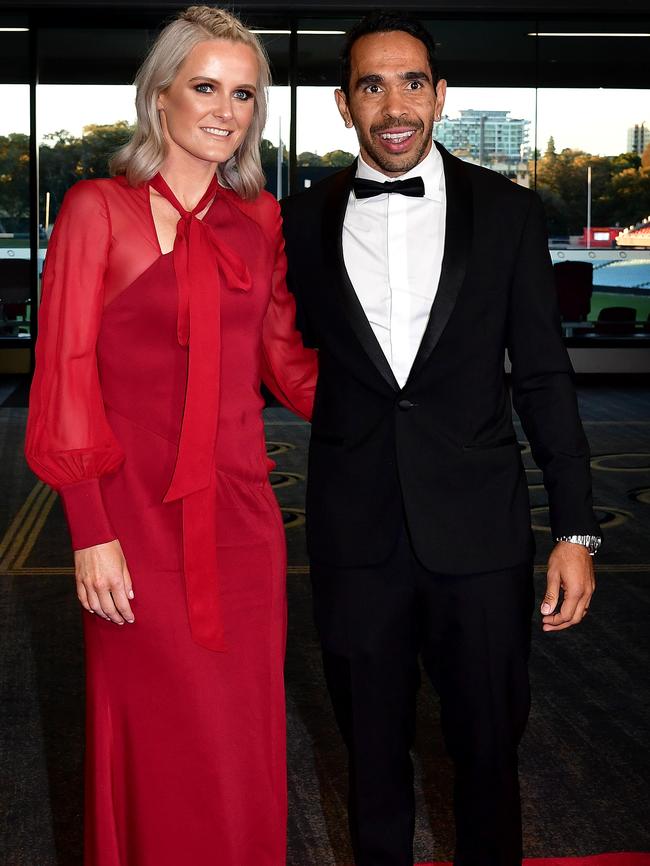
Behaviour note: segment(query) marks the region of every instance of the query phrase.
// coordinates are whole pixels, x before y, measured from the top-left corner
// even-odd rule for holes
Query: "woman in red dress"
[[[316,355],[304,349],[294,326],[294,304],[287,290],[279,208],[263,187],[258,145],[264,122],[268,64],[256,38],[228,13],[206,6],[189,8],[162,32],[137,77],[138,125],[133,139],[113,161],[113,178],[79,182],[66,195],[48,248],[26,451],[31,468],[61,494],[73,541],[78,596],[84,608],[87,682],[86,866],[280,866],[285,863],[286,789],[283,663],[285,640],[285,546],[281,515],[268,481],[260,389],[262,379],[284,403],[308,419],[316,380]]]

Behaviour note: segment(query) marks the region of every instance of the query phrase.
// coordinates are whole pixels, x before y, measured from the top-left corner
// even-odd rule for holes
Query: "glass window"
[[[429,21],[424,22],[436,41],[440,75],[447,79],[449,88],[443,118],[434,131],[434,137],[458,157],[490,167],[525,185],[531,185],[531,161],[535,145],[535,44],[526,35],[533,23],[501,21]],[[302,186],[348,163],[358,150],[355,132],[345,128],[335,105],[333,92],[340,82],[339,58],[344,42],[344,34],[356,20],[352,18],[334,20],[304,19],[299,24],[298,161]]]
[[[40,82],[37,92],[37,108],[40,164],[41,210],[45,232],[48,236],[66,190],[79,179],[107,176],[109,156],[128,139],[135,121],[135,89],[131,83],[156,31],[142,29],[77,29],[54,28],[43,30],[40,40]],[[288,84],[288,60],[289,36],[277,27],[249,22],[259,32],[270,59],[275,84],[270,88],[268,121],[263,134],[262,157],[270,191],[275,194],[277,189],[278,139],[282,136],[282,189],[287,190],[288,148],[290,125],[290,96]]]
[[[434,137],[453,154],[464,160],[492,169],[527,187],[534,186],[534,169],[533,156],[535,136],[535,92],[533,88],[508,88],[454,87],[450,85],[442,121],[435,126]]]
[[[527,36],[530,21],[491,20],[446,20],[425,22],[436,41],[440,75],[447,80],[448,90],[442,120],[434,129],[434,137],[453,154],[464,160],[492,169],[525,186],[534,185],[533,159],[536,138],[535,117],[535,46]]]
[[[594,288],[586,314],[587,324],[611,306],[633,306],[638,325],[650,315],[650,90],[650,23],[646,20],[589,21],[588,34],[583,20],[465,19],[424,20],[436,42],[439,69],[449,86],[442,121],[435,126],[434,137],[458,157],[498,171],[517,183],[535,188],[545,204],[554,263],[576,260],[590,264],[589,285]],[[343,19],[302,19],[299,23],[297,149],[300,186],[308,185],[350,161],[358,149],[354,131],[345,129],[334,104],[333,91],[339,84],[339,57],[346,32],[356,19],[352,17]]]
[[[335,103],[334,92],[340,84],[339,58],[344,42],[344,34],[355,22],[354,18],[347,19],[304,19],[299,22],[298,30],[297,144],[296,149],[298,184],[298,190],[311,185],[331,173],[351,163],[358,151],[357,139],[354,130],[345,127]]]
[[[129,138],[135,118],[133,77],[147,49],[149,34],[146,29],[86,29],[48,28],[41,31],[39,38],[39,84],[37,88],[37,120],[40,179],[40,213],[45,237],[42,242],[45,248],[66,190],[80,179],[107,176],[109,156]]]
[[[647,21],[588,21],[547,20],[539,22],[537,38],[539,62],[537,190],[546,205],[554,262],[577,261],[585,263],[585,278],[593,289],[586,318],[589,322],[611,313],[611,307],[629,307],[639,323],[646,321],[650,312],[650,232],[645,228],[650,214],[650,117],[650,29]],[[628,327],[630,337],[636,336],[633,324]]]
[[[45,234],[44,243],[45,247],[65,193],[77,180],[108,176],[108,161],[112,153],[128,140],[135,118],[134,98],[135,90],[131,85],[98,84],[44,84],[37,87],[37,123],[39,146],[40,180],[40,207]]]
[[[447,103],[433,135],[455,155],[502,173],[516,183],[536,188],[546,207],[554,261],[576,258],[591,263],[594,292],[589,316],[592,320],[604,306],[633,305],[640,320],[650,312],[650,81],[649,20],[590,20],[587,34],[583,20],[448,17],[423,20],[436,41],[440,74],[448,80]],[[106,175],[108,157],[128,136],[135,118],[132,79],[162,21],[157,15],[141,13],[126,27],[46,27],[39,29],[39,85],[37,89],[37,125],[40,160],[40,240],[42,256],[65,190],[78,179]],[[350,163],[358,151],[355,131],[344,127],[333,98],[340,81],[340,56],[346,32],[364,11],[338,18],[308,17],[298,19],[296,116],[291,118],[290,57],[290,24],[286,16],[256,11],[243,20],[259,33],[270,58],[273,75],[267,123],[263,133],[262,158],[268,189],[279,198],[288,191],[289,145],[294,131],[298,190]],[[28,33],[12,20],[15,30],[0,32],[0,98],[5,109],[0,120],[0,259],[29,259],[29,140]],[[20,310],[10,305],[0,328],[6,337],[29,335],[30,298]]]
[[[14,341],[24,341],[29,346],[32,301],[30,262],[30,170],[29,71],[28,67],[29,39],[25,21],[0,17],[0,123],[0,367],[2,371],[23,372],[22,360],[29,360],[12,351],[10,355],[5,353],[3,346],[16,345]]]
[[[289,48],[290,36],[286,27],[281,27],[282,23],[266,21],[258,25],[247,22],[260,37],[267,52],[271,64],[272,84],[268,92],[268,109],[267,122],[262,135],[262,164],[267,180],[266,189],[279,199],[288,191],[289,149],[291,122],[291,99],[289,83]]]

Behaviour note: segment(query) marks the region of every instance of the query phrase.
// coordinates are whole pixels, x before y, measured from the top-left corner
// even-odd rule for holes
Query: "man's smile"
[[[389,152],[395,154],[403,152],[409,149],[413,138],[418,130],[413,128],[397,127],[375,133],[375,136],[380,139],[382,147]]]

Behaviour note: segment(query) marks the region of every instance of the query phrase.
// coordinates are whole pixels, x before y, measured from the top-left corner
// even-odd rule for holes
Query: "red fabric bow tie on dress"
[[[177,458],[172,478],[164,499],[166,503],[181,499],[183,504],[183,533],[184,565],[189,618],[194,639],[203,646],[220,652],[225,649],[222,618],[220,613],[216,547],[216,505],[214,487],[214,457],[218,423],[220,392],[220,298],[222,287],[246,292],[251,286],[251,278],[245,261],[220,240],[216,231],[197,217],[218,193],[218,182],[215,176],[196,207],[190,211],[184,209],[159,172],[149,183],[159,193],[170,202],[180,214],[173,250],[173,262],[178,289],[177,335],[180,345],[188,347],[188,369],[185,400]]]

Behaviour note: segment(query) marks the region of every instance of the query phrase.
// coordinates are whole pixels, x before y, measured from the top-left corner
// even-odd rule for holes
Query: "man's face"
[[[349,98],[339,89],[335,94],[338,108],[346,124],[355,127],[362,157],[367,164],[388,176],[399,176],[416,166],[428,153],[432,145],[432,134],[434,119],[440,119],[446,91],[446,83],[443,79],[434,87],[426,47],[421,41],[401,30],[366,35],[358,39],[352,47]]]

